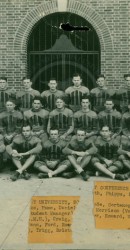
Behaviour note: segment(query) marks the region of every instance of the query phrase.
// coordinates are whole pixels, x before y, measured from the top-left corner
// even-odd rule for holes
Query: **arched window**
[[[28,57],[28,75],[32,78],[33,82],[33,87],[41,92],[47,89],[47,84],[51,76],[55,77],[59,84],[58,88],[63,90],[72,84],[71,81],[73,73],[77,72],[82,75],[83,85],[87,86],[91,90],[95,85],[96,76],[100,73],[100,46],[99,39],[96,32],[93,28],[90,23],[80,16],[75,14],[63,12],[63,13],[57,12],[59,13],[54,13],[42,18],[37,22],[32,31],[28,39],[28,45],[27,49]],[[72,25],[77,26],[85,26],[89,27],[92,31],[73,31],[75,32],[64,31],[58,27],[61,25],[59,24],[68,22]]]

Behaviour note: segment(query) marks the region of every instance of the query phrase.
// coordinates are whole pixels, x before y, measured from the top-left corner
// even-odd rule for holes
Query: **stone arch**
[[[66,11],[68,12],[77,14],[82,17],[89,21],[96,31],[100,41],[101,49],[101,66],[105,64],[106,51],[111,53],[112,55],[113,48],[113,44],[112,39],[109,28],[105,22],[102,18],[91,6],[92,5],[87,5],[74,0],[62,0],[67,3],[65,5],[64,3],[64,8],[59,6],[59,0],[55,0],[48,2],[44,1],[44,2],[33,9],[28,13],[27,13],[25,17],[21,22],[15,34],[14,40],[13,44],[15,49],[19,50],[20,54],[21,54],[23,63],[26,64],[27,59],[26,56],[27,44],[29,35],[31,32],[33,27],[40,19],[49,14],[60,11]],[[26,68],[27,64],[25,67]]]

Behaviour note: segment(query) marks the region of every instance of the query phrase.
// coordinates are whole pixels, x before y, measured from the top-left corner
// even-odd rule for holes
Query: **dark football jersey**
[[[32,109],[29,110],[24,112],[24,121],[30,122],[28,123],[31,125],[34,132],[37,131],[44,130],[45,132],[47,131],[47,127],[49,115],[49,112],[48,111],[44,109],[40,109],[39,111],[35,111]]]
[[[55,102],[57,97],[61,97],[66,95],[65,94],[64,92],[60,90],[56,90],[55,92],[51,92],[50,90],[46,90],[45,92],[44,90],[41,94],[41,98],[42,96],[44,108],[48,110],[49,111],[51,111],[56,108]]]
[[[4,111],[6,108],[5,107],[6,101],[8,101],[10,97],[13,98],[11,97],[15,98],[15,95],[16,93],[14,89],[10,89],[8,88],[4,90],[0,90],[0,112]]]
[[[123,114],[122,119],[122,133],[126,136],[130,136],[130,112],[127,112]]]
[[[120,136],[116,136],[118,137],[112,139],[112,137],[109,141],[104,139],[100,136],[99,135],[95,141],[95,145],[98,151],[97,153],[103,157],[110,160],[118,158],[118,150],[120,146]]]
[[[100,130],[103,126],[107,126],[109,127],[111,132],[114,133],[120,134],[122,128],[121,127],[122,125],[121,120],[122,118],[121,113],[115,110],[113,110],[109,112],[105,111],[100,112],[98,116],[99,120],[99,124]]]
[[[117,106],[123,114],[125,112],[127,111],[128,102],[130,102],[130,89],[125,89],[125,88],[123,89],[119,89],[116,94],[116,98]]]
[[[79,127],[80,128],[84,129],[87,133],[94,132],[96,135],[98,132],[98,118],[97,114],[93,111],[89,110],[88,112],[85,112],[81,110],[80,110],[74,113],[74,127],[76,131]]]
[[[16,132],[16,133],[20,133],[21,128],[23,124],[23,116],[21,112],[15,110],[12,112],[2,111],[4,112],[0,113],[0,131],[4,134],[10,134]]]
[[[28,91],[23,90],[19,91],[18,91],[16,96],[17,100],[19,103],[19,105],[22,111],[24,111],[30,109],[32,106],[32,101],[34,97],[39,96],[40,96],[40,92],[36,90],[32,89]]]
[[[67,97],[67,102],[69,106],[69,109],[70,107],[73,111],[74,112],[78,111],[81,107],[81,100],[83,96],[89,95],[89,89],[87,87],[83,86],[81,86],[77,88],[74,86],[70,86],[72,87],[68,87],[65,91],[65,93]]]

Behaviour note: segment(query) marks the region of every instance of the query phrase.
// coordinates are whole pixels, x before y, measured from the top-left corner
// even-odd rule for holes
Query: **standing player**
[[[51,78],[48,84],[48,85],[50,89],[42,92],[41,94],[42,100],[43,98],[44,108],[47,109],[48,111],[52,111],[55,107],[56,109],[55,105],[55,102],[57,97],[60,97],[65,95],[63,91],[57,89],[57,83],[55,78]]]
[[[115,137],[121,133],[121,121],[122,117],[120,113],[120,112],[117,111],[113,109],[114,105],[113,101],[111,99],[107,99],[109,100],[106,100],[104,106],[105,106],[105,110],[100,112],[98,116],[99,120],[99,124],[100,130],[103,126],[107,125],[110,129],[110,130],[112,133],[112,137]]]
[[[84,130],[79,128],[77,131],[76,137],[75,138],[74,136],[65,149],[63,149],[63,153],[66,155],[68,155],[68,158],[73,168],[76,172],[77,173],[81,175],[84,181],[87,181],[89,177],[85,171],[91,159],[92,155],[96,153],[96,148],[94,147],[92,137],[88,139],[85,139],[86,134]],[[69,175],[71,173],[68,173],[68,177]]]
[[[123,113],[125,113],[127,110],[128,103],[130,102],[130,74],[125,74],[124,76],[125,84],[124,88],[120,88],[117,92],[116,97],[117,106],[119,110]]]
[[[71,135],[74,129],[73,114],[72,110],[69,109],[65,107],[65,104],[64,97],[58,97],[56,100],[56,106],[57,108],[50,112],[49,116],[48,129],[48,133],[49,133],[51,128],[54,127],[56,127],[59,131],[60,138],[64,140],[70,140]]]
[[[7,100],[11,97],[15,97],[15,90],[8,87],[7,78],[5,77],[0,77],[0,112],[4,111],[5,109],[5,104]]]
[[[120,136],[117,136],[115,139],[111,137],[111,131],[110,131],[108,126],[103,126],[100,132],[100,136],[96,138],[95,145],[97,149],[97,155],[92,158],[92,163],[93,165],[99,172],[96,173],[100,173],[100,172],[108,176],[113,179],[121,180],[121,181],[125,180],[125,176],[123,174],[119,174],[119,172],[121,172],[123,168],[123,164],[121,162],[118,158],[119,157],[118,152],[120,145]]]
[[[18,91],[16,96],[17,98],[18,103],[19,101],[19,105],[21,109],[21,111],[23,111],[27,110],[31,108],[32,101],[35,96],[40,96],[40,92],[36,90],[31,87],[32,85],[32,81],[28,78],[24,77],[22,81],[22,88],[23,86],[22,90]]]
[[[6,150],[7,152],[11,157],[14,164],[17,167],[18,171],[17,169],[12,177],[11,176],[12,181],[16,181],[20,176],[22,174],[23,174],[25,179],[29,179],[30,177],[30,175],[26,172],[26,168],[27,169],[33,164],[37,154],[39,154],[42,149],[41,142],[41,140],[35,136],[32,135],[32,133],[30,125],[26,125],[22,127],[22,133],[14,138],[11,144],[6,147]]]
[[[38,175],[39,178],[50,178],[59,175],[61,176],[61,173],[67,170],[70,166],[70,164],[68,160],[65,160],[65,156],[63,155],[62,151],[65,147],[66,146],[66,142],[60,139],[59,136],[58,129],[52,128],[50,131],[50,135],[49,140],[48,140],[43,144],[43,148],[41,153],[40,156],[40,161],[36,161],[34,165],[34,166],[37,170],[41,172]]]
[[[68,87],[65,91],[65,93],[67,97],[67,101],[69,106],[73,111],[74,112],[78,111],[81,107],[80,104],[81,106],[81,98],[85,95],[89,95],[89,89],[87,87],[83,86],[82,85],[82,80],[81,76],[77,73],[73,75],[72,81],[74,85],[75,86],[72,86]]]
[[[104,110],[104,104],[106,99],[110,98],[114,98],[115,94],[115,90],[111,89],[108,89],[105,85],[105,76],[102,74],[98,76],[97,79],[96,84],[97,82],[98,87],[92,89],[90,93],[91,99],[92,108],[96,113],[100,113],[99,112]]]
[[[96,135],[98,132],[98,117],[96,113],[94,111],[90,110],[90,106],[91,104],[89,100],[89,98],[84,96],[81,101],[81,109],[78,111],[74,113],[74,124],[75,132],[76,132],[78,128],[82,128],[86,132],[86,136],[87,138],[91,136]]]
[[[0,114],[0,132],[3,134],[5,143],[6,145],[12,142],[13,139],[16,134],[19,134],[22,126],[23,121],[23,117],[22,113],[16,110],[15,109],[15,101],[13,99],[9,99],[11,100],[6,101],[6,111],[4,111],[1,113]]]
[[[47,127],[49,115],[49,112],[47,110],[43,109],[42,108],[41,98],[39,97],[34,97],[32,104],[32,109],[30,109],[24,112],[24,122],[26,122],[32,126],[32,130],[34,135],[37,136],[45,142],[48,138],[47,133]]]

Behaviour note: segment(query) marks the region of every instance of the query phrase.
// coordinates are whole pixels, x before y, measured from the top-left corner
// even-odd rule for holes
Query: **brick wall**
[[[27,58],[26,53],[28,37],[35,23],[42,17],[58,11],[68,11],[80,15],[88,20],[93,26],[98,34],[101,46],[101,70],[106,76],[108,85],[117,88],[124,84],[123,79],[123,74],[129,72],[130,72],[130,18],[130,5],[129,0],[77,0],[79,1],[71,0],[1,0],[0,3],[0,69],[1,75],[7,75],[9,84],[19,90],[22,77],[26,74],[27,68]]]

